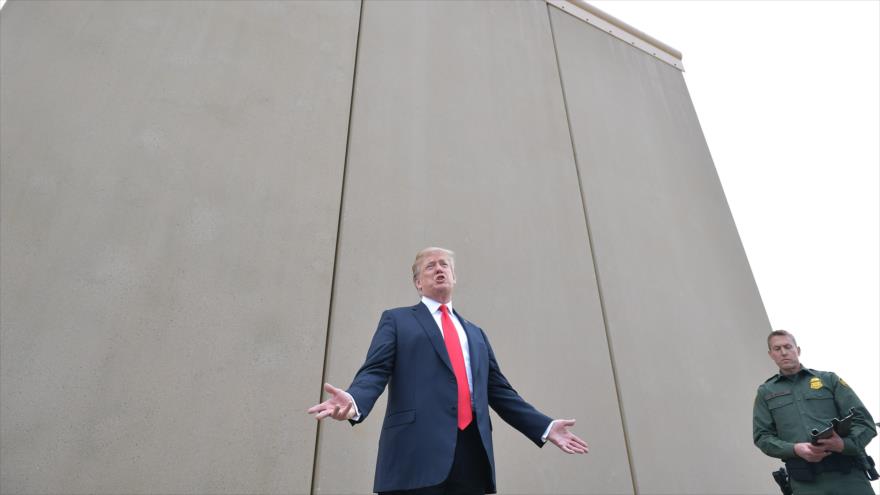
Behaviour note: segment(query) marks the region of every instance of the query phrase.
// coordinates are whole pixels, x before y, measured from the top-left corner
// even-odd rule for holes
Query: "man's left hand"
[[[571,454],[584,454],[589,452],[589,448],[586,442],[569,431],[569,428],[575,425],[575,419],[569,420],[555,420],[553,423],[547,436],[547,440],[551,442],[564,452]]]
[[[331,417],[336,420],[341,421],[352,418],[356,415],[353,400],[344,390],[335,387],[326,382],[324,386],[324,391],[331,395],[329,399],[308,409],[307,412],[314,415],[316,420],[321,420],[327,417]]]
[[[822,439],[818,440],[818,446],[825,449],[826,451],[839,453],[843,451],[844,447],[844,442],[842,438],[835,431],[832,436],[826,439]]]

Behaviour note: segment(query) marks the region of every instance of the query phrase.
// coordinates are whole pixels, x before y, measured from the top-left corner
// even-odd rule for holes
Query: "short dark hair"
[[[767,341],[768,349],[770,349],[770,340],[775,336],[785,336],[790,338],[794,344],[797,348],[797,343],[795,338],[793,334],[785,330],[780,329],[772,331],[768,336]]]

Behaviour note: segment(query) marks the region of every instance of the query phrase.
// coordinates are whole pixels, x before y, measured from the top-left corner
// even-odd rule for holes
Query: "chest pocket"
[[[797,409],[794,403],[794,396],[790,391],[784,395],[775,396],[767,400],[767,405],[775,423],[780,431],[787,431],[796,427],[799,416]]]
[[[805,406],[812,415],[821,418],[833,418],[838,416],[837,409],[834,401],[834,397],[829,389],[824,387],[818,390],[810,390],[804,394]]]
[[[773,411],[786,406],[790,406],[794,401],[794,396],[790,392],[784,395],[778,396],[771,398],[767,401],[768,408]]]

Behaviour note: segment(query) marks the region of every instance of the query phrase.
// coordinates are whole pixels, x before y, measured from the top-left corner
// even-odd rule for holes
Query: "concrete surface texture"
[[[417,303],[409,268],[416,250],[431,244],[457,251],[456,309],[486,330],[505,373],[520,393],[549,416],[578,418],[577,432],[592,445],[588,456],[566,456],[551,446],[541,450],[493,416],[499,493],[771,493],[770,462],[750,444],[750,411],[769,325],[680,71],[540,1],[508,2],[283,2],[26,2],[12,0],[0,15],[0,493],[365,494],[371,486],[383,405],[363,424],[315,423],[304,410],[319,400],[323,381],[346,387],[362,361],[381,309]]]
[[[584,28],[581,21],[560,11],[550,9],[570,119],[607,321],[637,486],[644,493],[765,493],[775,488],[769,475],[776,463],[757,452],[751,441],[751,414],[755,387],[766,378],[766,337],[770,326],[680,71],[597,30]]]

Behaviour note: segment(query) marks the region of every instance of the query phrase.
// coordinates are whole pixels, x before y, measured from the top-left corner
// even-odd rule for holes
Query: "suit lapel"
[[[438,355],[451,372],[453,369],[445,345],[441,332],[426,306],[419,302],[417,305],[412,307],[413,312],[416,319],[419,323]]]

